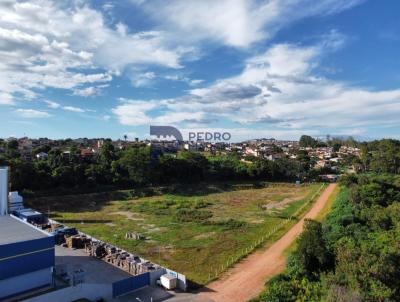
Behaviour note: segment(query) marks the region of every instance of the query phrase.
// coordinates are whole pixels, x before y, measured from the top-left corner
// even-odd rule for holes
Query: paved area
[[[83,249],[73,249],[65,248],[60,246],[56,246],[55,249],[56,261],[55,259],[56,265],[65,264],[66,266],[67,272],[71,275],[73,271],[78,269],[82,269],[86,272],[85,279],[85,283],[93,284],[106,283],[112,283],[116,281],[124,279],[131,276],[131,275],[116,267],[103,261],[87,255]]]
[[[252,254],[244,260],[236,265],[222,278],[208,285],[198,296],[210,299],[216,302],[240,302],[247,301],[257,296],[263,291],[266,280],[283,271],[286,263],[284,252],[294,241],[302,231],[305,218],[315,218],[322,209],[335,188],[337,184],[330,184],[318,199],[309,212],[282,237],[267,249]]]
[[[132,301],[139,302],[159,302],[163,301],[172,302],[213,302],[212,300],[202,297],[197,294],[189,293],[182,293],[171,291],[167,291],[157,286],[148,286],[143,288],[126,295],[117,298],[112,301],[115,302],[128,302]]]

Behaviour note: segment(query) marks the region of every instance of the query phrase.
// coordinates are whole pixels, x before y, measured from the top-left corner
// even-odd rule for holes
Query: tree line
[[[123,149],[115,148],[111,141],[106,140],[104,144],[92,158],[81,157],[79,145],[65,145],[68,141],[63,142],[63,145],[52,147],[44,145],[36,149],[33,153],[46,152],[48,157],[40,160],[26,161],[19,154],[17,141],[0,142],[0,165],[9,165],[11,170],[10,177],[12,190],[29,190],[34,191],[49,190],[60,188],[94,189],[104,187],[126,188],[137,186],[178,183],[186,183],[202,181],[225,181],[266,180],[287,181],[313,179],[317,179],[319,174],[331,172],[315,170],[311,168],[315,162],[308,155],[307,151],[299,150],[296,159],[284,158],[273,161],[255,157],[249,158],[244,162],[240,160],[240,155],[235,154],[212,156],[206,156],[201,153],[184,151],[174,154],[160,154],[156,161],[152,160],[150,147],[143,144],[136,144]],[[358,172],[400,173],[400,141],[387,139],[382,140],[356,144],[361,148],[360,157],[352,156],[345,158],[347,165],[353,165]],[[330,140],[333,145],[347,143]],[[69,153],[62,152],[67,148]]]
[[[333,206],[332,210],[323,223],[311,220],[306,221],[302,235],[298,239],[297,248],[289,257],[286,271],[267,282],[267,289],[257,301],[279,302],[286,301],[343,301],[400,301],[400,177],[393,175],[362,174],[343,177],[341,190]]]
[[[335,137],[327,137],[326,141],[319,140],[312,137],[308,135],[302,135],[300,138],[299,142],[299,146],[302,147],[313,147],[311,148],[320,147],[333,147],[333,151],[335,151],[335,152],[339,150],[340,146],[357,147],[361,144],[352,137],[345,138]]]
[[[284,180],[294,180],[307,177],[311,173],[309,158],[303,156],[299,160],[287,158],[271,161],[265,159],[255,158],[250,162],[242,162],[238,155],[206,156],[198,152],[181,151],[176,154],[160,154],[156,161],[152,161],[150,154],[151,150],[149,146],[141,144],[136,144],[121,150],[115,147],[110,141],[106,141],[92,159],[81,156],[79,147],[73,145],[68,148],[68,153],[63,152],[64,148],[57,147],[53,148],[44,146],[35,152],[44,151],[49,155],[45,158],[31,161],[22,159],[18,151],[18,143],[12,141],[3,145],[4,151],[0,156],[0,165],[8,165],[10,169],[11,190],[29,190],[33,191],[50,190],[61,188],[98,188],[104,186],[110,186],[118,188],[126,188],[137,186],[177,183],[187,183],[203,181]]]

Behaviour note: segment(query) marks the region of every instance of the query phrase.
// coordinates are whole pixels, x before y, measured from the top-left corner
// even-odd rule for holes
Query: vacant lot
[[[176,188],[165,193],[155,192],[149,193],[126,191],[110,194],[95,194],[42,198],[30,201],[31,205],[45,212],[50,211],[52,217],[102,240],[115,244],[131,252],[136,253],[155,262],[181,272],[196,283],[204,284],[215,270],[226,264],[227,260],[237,255],[265,234],[280,222],[294,213],[318,190],[320,184],[297,186],[290,184],[271,183],[257,186],[249,185],[228,186],[224,185],[198,185],[183,189]],[[125,235],[129,232],[137,233],[143,236],[142,240],[126,239]]]

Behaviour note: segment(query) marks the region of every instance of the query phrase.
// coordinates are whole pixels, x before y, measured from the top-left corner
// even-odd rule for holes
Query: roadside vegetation
[[[341,187],[339,186],[337,186],[333,191],[331,195],[329,196],[328,200],[322,209],[314,219],[320,222],[323,222],[331,211],[333,206],[333,205],[338,197],[339,192],[341,191]]]
[[[283,226],[275,235],[268,239],[265,243],[272,242],[298,220],[305,211],[298,212],[322,186],[318,183],[298,186],[286,183],[263,183],[256,186],[248,184],[224,185],[192,185],[171,189],[166,192],[140,197],[139,192],[119,191],[121,199],[112,199],[118,195],[105,197],[104,193],[53,197],[43,197],[28,201],[44,212],[50,211],[53,219],[75,227],[97,238],[117,245],[129,251],[176,270],[184,274],[194,283],[205,284],[222,272],[221,267],[226,267],[228,262],[234,259],[238,259],[255,246],[253,244],[295,213],[299,216]],[[126,232],[134,232],[144,236],[143,240],[125,239]]]
[[[255,301],[344,301],[400,301],[400,295],[400,192],[400,177],[392,175],[361,174],[343,177],[341,189],[334,203],[331,211],[322,223],[312,220],[306,221],[304,230],[297,243],[297,247],[289,256],[286,271],[267,282],[265,292]]]

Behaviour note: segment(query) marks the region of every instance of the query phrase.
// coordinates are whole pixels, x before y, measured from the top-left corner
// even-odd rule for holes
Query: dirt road
[[[267,249],[263,251],[259,251],[252,254],[228,271],[225,276],[218,280],[209,284],[198,296],[203,298],[212,300],[216,302],[244,302],[259,295],[264,288],[265,281],[281,272],[285,267],[286,261],[284,254],[285,249],[291,245],[302,231],[305,218],[315,218],[322,209],[336,186],[336,184],[330,184],[317,200],[309,212],[282,237]]]

